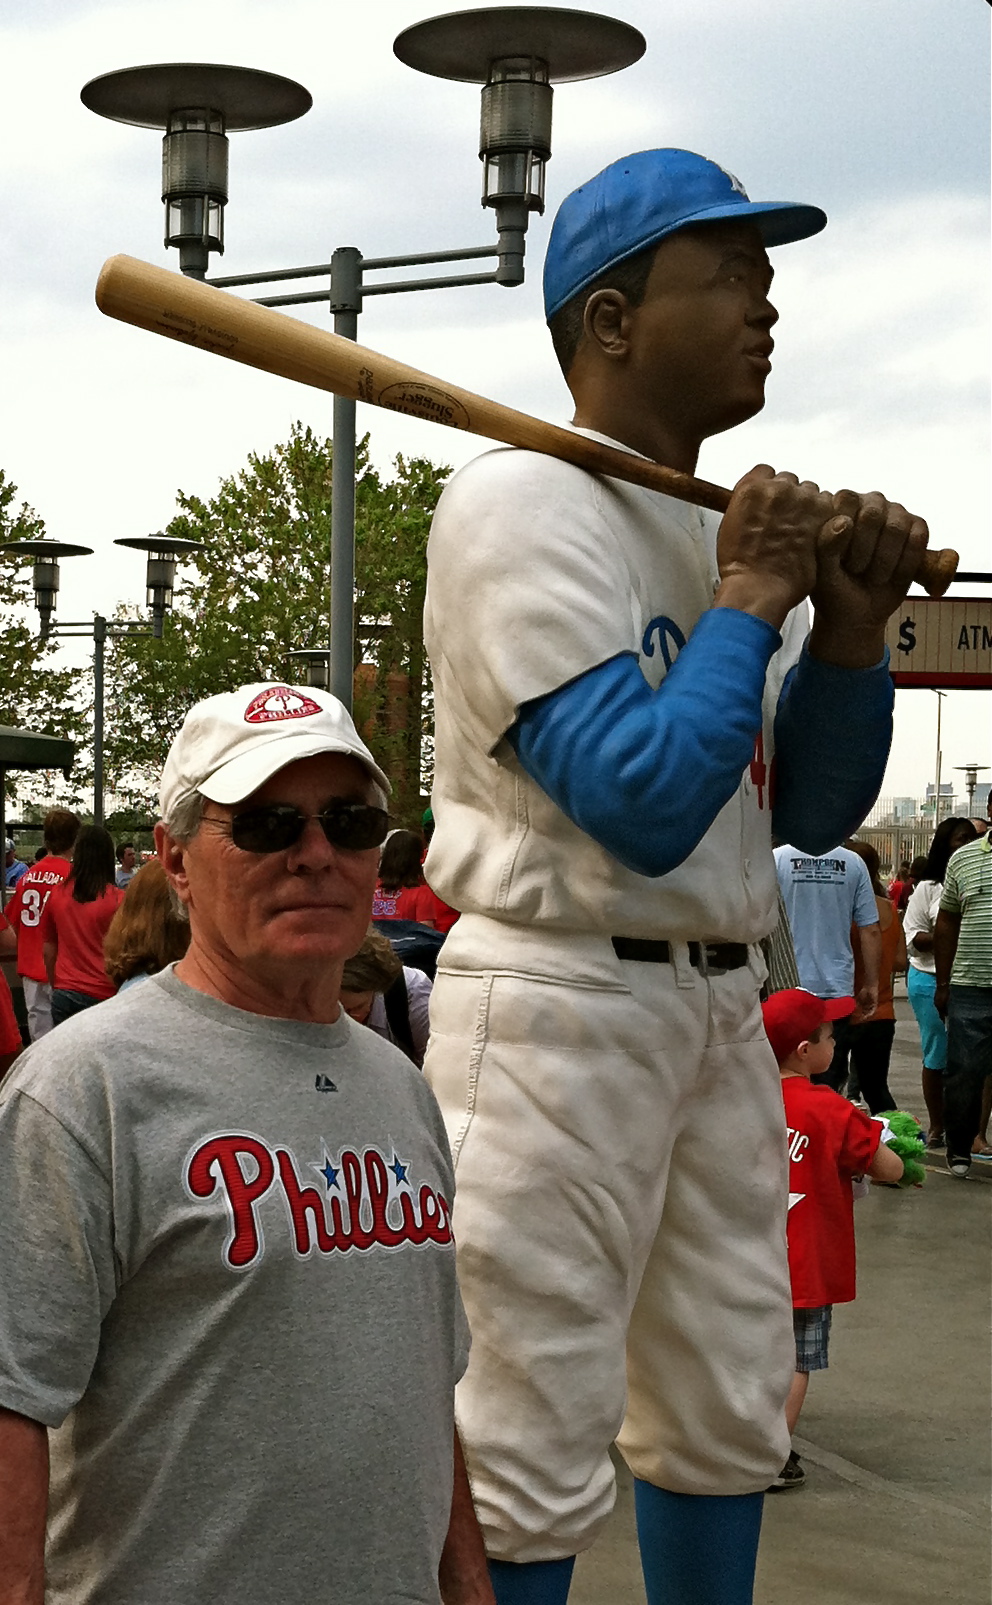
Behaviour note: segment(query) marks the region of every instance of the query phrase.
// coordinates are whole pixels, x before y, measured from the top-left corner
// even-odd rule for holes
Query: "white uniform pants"
[[[24,995],[30,1039],[34,1042],[52,1030],[51,998],[52,988],[48,982],[39,982],[27,977],[22,977]]]
[[[790,1450],[783,1410],[795,1363],[785,1235],[788,1183],[784,1116],[777,1067],[762,1029],[757,987],[764,968],[756,948],[749,967],[710,978],[689,966],[686,946],[674,946],[675,963],[620,962],[606,936],[547,933],[464,915],[447,939],[431,1005],[432,1038],[424,1068],[442,1108],[456,1163],[455,1229],[460,1283],[474,1338],[468,1370],[458,1389],[457,1411],[479,1516],[491,1557],[520,1562],[563,1558],[590,1546],[614,1504],[614,1480],[608,1450],[615,1438],[636,1477],[676,1492],[735,1495],[765,1489]]]

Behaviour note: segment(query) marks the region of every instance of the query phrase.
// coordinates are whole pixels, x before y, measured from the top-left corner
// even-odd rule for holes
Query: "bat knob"
[[[938,598],[944,595],[955,575],[959,562],[959,554],[952,549],[928,550],[924,553],[916,579],[932,598]]]

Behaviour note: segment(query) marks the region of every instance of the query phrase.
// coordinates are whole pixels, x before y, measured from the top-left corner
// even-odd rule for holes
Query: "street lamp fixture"
[[[297,668],[305,672],[306,676],[305,682],[309,687],[327,691],[329,687],[330,652],[327,646],[291,650],[284,655]]]
[[[34,558],[33,581],[35,603],[40,619],[39,635],[43,639],[51,635],[51,622],[60,586],[60,558],[92,554],[92,548],[48,539],[38,539],[5,544],[0,550]]]
[[[162,196],[166,212],[165,245],[179,247],[181,272],[203,279],[211,250],[224,254],[224,210],[228,197],[228,132],[261,129],[294,120],[310,109],[313,99],[300,84],[277,75],[252,69],[209,64],[176,63],[136,67],[106,74],[87,82],[80,95],[86,107],[107,118],[135,126],[163,129]]]
[[[165,613],[172,608],[176,566],[187,555],[201,548],[201,542],[162,535],[153,535],[142,538],[124,538],[114,541],[115,545],[146,552],[146,598],[152,621],[152,635],[159,640],[163,634]]]
[[[91,620],[68,621],[52,626],[52,616],[59,587],[59,558],[92,554],[93,549],[47,539],[0,544],[0,551],[34,558],[34,588],[42,638],[91,638],[94,644],[94,823],[104,824],[104,701],[105,647],[108,636],[161,638],[165,612],[172,604],[176,563],[203,543],[160,535],[118,540],[113,544],[147,551],[146,578],[147,603],[151,613],[151,629],[131,620],[110,620],[96,613]]]
[[[530,211],[544,212],[546,164],[551,156],[553,83],[582,80],[619,71],[639,59],[647,46],[641,33],[628,24],[598,14],[541,7],[498,7],[434,17],[408,27],[394,40],[394,54],[408,66],[432,76],[482,84],[479,157],[483,164],[482,205],[495,208],[499,243],[499,265],[494,279],[506,285],[523,283],[524,236]]]
[[[396,57],[414,69],[435,76],[483,85],[479,151],[483,166],[482,205],[496,210],[496,244],[371,259],[352,246],[337,247],[328,263],[209,279],[215,287],[229,289],[316,278],[328,280],[324,288],[257,298],[262,305],[274,308],[321,302],[331,310],[335,333],[356,341],[364,297],[488,283],[515,286],[524,281],[525,234],[531,211],[544,212],[544,171],[551,154],[552,85],[610,74],[636,62],[647,48],[643,35],[629,24],[597,14],[554,7],[504,6],[433,17],[403,30],[393,44]],[[178,245],[182,272],[203,279],[210,251],[223,251],[221,212],[227,196],[226,129],[267,127],[299,117],[312,105],[310,94],[296,82],[249,69],[188,63],[123,69],[87,83],[80,98],[91,110],[114,120],[165,129],[163,193],[167,207],[166,245]],[[330,596],[330,689],[349,709],[352,704],[354,657],[354,567],[356,402],[348,397],[333,397]],[[469,262],[496,257],[496,270],[370,283],[365,276],[373,271]]]
[[[965,783],[968,799],[969,817],[974,812],[974,797],[978,782],[978,774],[990,766],[975,764],[962,765],[954,767],[965,774]]]

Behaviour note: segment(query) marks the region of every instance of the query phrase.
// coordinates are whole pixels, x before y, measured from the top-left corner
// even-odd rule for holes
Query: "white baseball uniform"
[[[785,1238],[787,1171],[778,1072],[763,1030],[757,994],[764,970],[757,944],[777,918],[768,790],[776,700],[806,635],[805,609],[790,615],[766,677],[762,739],[737,791],[684,863],[658,878],[635,874],[571,822],[524,771],[506,737],[522,706],[622,653],[635,654],[649,686],[657,687],[715,593],[717,519],[660,495],[530,453],[497,449],[468,464],[443,493],[431,531],[425,631],[436,694],[435,832],[426,869],[436,893],[464,912],[445,943],[431,1007],[432,1036],[425,1067],[445,1117],[457,1169],[456,1233],[462,1289],[473,1332],[472,1357],[457,1400],[474,1492],[490,1556],[521,1562],[562,1558],[589,1546],[614,1503],[609,1447],[615,1437],[636,1476],[679,1493],[742,1494],[765,1488],[789,1453],[783,1408],[795,1362]],[[710,976],[689,964],[689,941],[750,943],[748,966]],[[672,963],[629,962],[616,957],[611,936],[668,939]]]

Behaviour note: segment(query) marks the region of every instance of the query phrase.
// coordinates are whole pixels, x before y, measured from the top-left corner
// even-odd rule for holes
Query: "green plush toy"
[[[920,1123],[909,1112],[894,1110],[871,1117],[883,1126],[882,1141],[902,1159],[904,1167],[903,1176],[896,1185],[902,1187],[923,1185],[926,1170],[921,1162],[926,1150],[925,1141]]]

